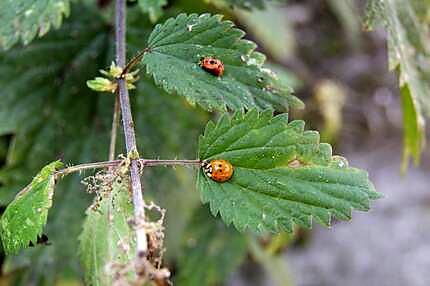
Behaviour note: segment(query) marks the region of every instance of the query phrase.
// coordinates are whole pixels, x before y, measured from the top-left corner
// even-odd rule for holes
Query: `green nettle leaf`
[[[270,110],[259,113],[254,109],[244,115],[239,111],[231,118],[225,114],[216,125],[209,121],[204,134],[199,140],[199,158],[205,160],[224,159],[230,162],[235,170],[232,177],[228,182],[218,183],[211,179],[201,170],[198,175],[198,186],[204,203],[209,202],[213,215],[220,213],[222,219],[228,224],[233,223],[238,230],[242,231],[248,228],[256,232],[269,231],[276,232],[284,230],[292,232],[293,224],[311,228],[312,218],[325,226],[329,226],[332,215],[342,220],[350,220],[352,208],[367,212],[371,199],[379,198],[380,194],[376,192],[365,171],[349,167],[345,158],[338,156],[333,156],[330,144],[319,143],[319,134],[314,131],[304,131],[304,122],[299,120],[288,123],[287,114],[283,114],[273,117]]]
[[[0,3],[0,23],[3,23],[0,27],[0,47],[7,49],[16,43],[21,39],[24,44],[28,44],[35,36],[43,36],[49,31],[51,26],[58,28],[62,22],[63,16],[68,16],[70,11],[70,4],[71,0],[31,0],[2,0]]]
[[[167,0],[138,0],[139,5],[144,13],[150,14],[149,15],[149,19],[150,17],[151,22],[155,22],[161,17],[163,13],[162,8],[163,6],[167,5]]]
[[[84,223],[82,233],[79,238],[80,242],[79,252],[82,265],[85,271],[85,280],[88,285],[98,286],[99,285],[113,285],[113,282],[126,281],[133,278],[135,273],[133,262],[135,252],[133,238],[133,231],[128,224],[127,220],[133,217],[133,208],[128,188],[128,182],[122,178],[118,177],[112,184],[112,188],[104,197],[97,208],[90,207],[87,211],[87,216]]]
[[[35,246],[38,237],[42,234],[43,229],[47,222],[48,212],[52,205],[52,200],[55,184],[55,178],[54,174],[55,170],[64,166],[60,161],[56,161],[44,167],[28,186],[22,190],[8,206],[1,218],[0,223],[0,232],[5,254],[17,254],[22,249],[28,247],[31,241]]]
[[[181,14],[175,18],[171,18],[164,23],[156,26],[148,40],[148,46],[142,61],[146,68],[147,73],[152,75],[157,85],[161,85],[168,92],[175,92],[185,97],[192,104],[197,103],[207,110],[224,110],[228,108],[235,110],[249,109],[255,107],[260,109],[273,108],[284,110],[289,106],[294,107],[303,107],[303,103],[299,99],[292,95],[289,87],[282,84],[275,74],[262,66],[265,60],[265,56],[255,51],[256,45],[252,42],[242,39],[244,32],[236,28],[231,21],[221,21],[222,16],[205,14],[199,15],[193,14],[189,15]],[[203,57],[213,57],[222,61],[225,68],[224,75],[217,77],[207,72],[198,65]]]
[[[194,286],[217,285],[225,281],[232,272],[238,267],[245,257],[247,244],[245,236],[235,231],[232,227],[228,227],[218,220],[214,219],[206,208],[200,207],[194,212],[185,232],[182,242],[184,246],[183,251],[179,258],[178,265],[179,272],[176,284],[181,285]]]
[[[389,64],[389,69],[398,71],[399,79],[399,84],[402,90],[402,105],[404,116],[403,116],[405,128],[404,135],[404,156],[403,169],[407,168],[409,157],[411,155],[417,164],[425,144],[424,127],[424,115],[430,116],[430,67],[424,63],[430,59],[430,43],[428,39],[429,28],[421,14],[424,11],[428,10],[430,5],[421,1],[385,0],[369,0],[367,10],[367,18],[366,25],[370,29],[377,25],[383,26],[387,30],[388,36]],[[415,132],[410,132],[412,127]]]

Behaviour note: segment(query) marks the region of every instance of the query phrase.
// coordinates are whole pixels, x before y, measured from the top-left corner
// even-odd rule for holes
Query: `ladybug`
[[[224,65],[221,60],[215,58],[209,57],[205,57],[200,60],[199,66],[204,70],[211,74],[219,77],[223,75],[224,71]]]
[[[229,180],[232,176],[233,174],[233,167],[229,162],[225,160],[219,159],[219,160],[203,161],[202,166],[204,172],[206,176],[217,182],[225,182]]]

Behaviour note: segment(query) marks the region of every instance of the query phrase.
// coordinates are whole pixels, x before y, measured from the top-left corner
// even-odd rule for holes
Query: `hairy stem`
[[[124,78],[120,78],[118,81],[118,86],[121,112],[127,153],[130,154],[137,152],[136,139],[133,120],[132,116],[128,91],[126,87],[126,83]],[[116,52],[116,60],[118,67],[125,68],[126,50],[125,40],[126,32],[126,5],[125,0],[116,0],[115,17],[116,21],[115,26]],[[135,221],[141,221],[145,216],[143,196],[142,195],[143,190],[141,184],[137,158],[131,158],[130,170],[132,197]],[[147,237],[144,229],[138,228],[136,230],[136,245],[137,257],[145,257],[147,252]]]
[[[98,162],[81,164],[64,168],[55,172],[55,175],[59,177],[65,176],[75,172],[81,172],[87,170],[98,169],[114,167],[118,166],[121,162],[120,160],[112,160],[114,161],[110,161]]]
[[[157,160],[145,159],[141,159],[140,162],[144,167],[148,166],[170,166],[185,165],[189,165],[200,166],[202,162],[199,160]]]
[[[123,70],[122,75],[123,76],[127,73],[128,73],[130,69],[131,69],[137,64],[141,61],[144,55],[144,54],[150,49],[146,48],[145,49],[141,51],[129,61],[126,65]]]
[[[122,160],[109,160],[111,161],[96,162],[92,163],[88,163],[72,166],[59,170],[55,174],[58,176],[64,176],[75,172],[79,172],[92,169],[100,169],[107,168],[116,167],[122,163]],[[138,165],[143,167],[164,166],[200,166],[202,161],[198,160],[167,160],[145,159],[138,159]]]
[[[108,160],[112,162],[115,158],[115,153],[117,137],[117,132],[119,124],[120,114],[120,107],[119,96],[117,93],[115,97],[115,102],[113,116],[111,132],[109,155]]]

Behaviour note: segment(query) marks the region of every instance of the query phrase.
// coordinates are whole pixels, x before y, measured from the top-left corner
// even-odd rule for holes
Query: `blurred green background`
[[[290,117],[305,119],[308,129],[320,130],[322,141],[334,144],[334,153],[345,155],[352,165],[367,169],[378,190],[386,195],[368,215],[355,213],[353,221],[336,224],[330,229],[298,230],[293,234],[267,235],[260,237],[240,234],[210,216],[206,206],[201,206],[194,184],[195,171],[187,168],[152,168],[143,176],[147,199],[156,201],[167,210],[167,221],[165,262],[171,271],[177,285],[430,285],[430,242],[429,190],[430,152],[424,148],[420,168],[410,168],[404,176],[400,174],[402,155],[402,111],[396,74],[388,71],[387,34],[381,29],[363,31],[366,1],[342,0],[270,1],[263,6],[264,1],[184,0],[166,0],[160,9],[142,11],[140,3],[150,8],[151,0],[128,1],[127,41],[129,58],[145,46],[146,39],[155,24],[181,12],[220,13],[246,31],[248,38],[258,43],[259,49],[267,55],[269,64],[306,104],[305,111],[291,111]],[[0,55],[0,212],[43,165],[56,159],[73,164],[107,159],[114,98],[111,94],[98,94],[87,88],[85,82],[110,65],[113,58],[113,0],[86,0],[72,2],[70,15],[59,29],[52,29],[46,36],[35,40],[27,46],[17,45]],[[65,179],[59,186],[46,230],[51,245],[31,248],[14,257],[0,257],[1,270],[0,285],[82,285],[82,274],[76,254],[79,235],[85,211],[92,199],[79,181],[88,173]],[[198,137],[207,121],[218,116],[189,105],[182,97],[166,94],[142,74],[136,91],[130,93],[141,155],[146,158],[173,158],[196,159]],[[430,12],[427,4],[421,11],[428,27]],[[423,58],[421,70],[427,67],[430,58]],[[120,134],[118,146],[124,146]],[[257,7],[250,10],[249,2]]]

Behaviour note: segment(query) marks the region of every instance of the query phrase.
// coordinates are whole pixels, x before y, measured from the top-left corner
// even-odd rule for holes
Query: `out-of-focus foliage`
[[[156,22],[162,15],[162,7],[166,5],[167,4],[167,0],[138,0],[141,8],[143,12],[148,13],[150,18],[152,22]]]
[[[317,104],[322,115],[323,119],[323,125],[321,129],[321,137],[324,142],[334,142],[339,133],[341,129],[343,120],[342,115],[342,109],[345,102],[346,92],[343,87],[335,82],[327,80],[323,80],[316,85],[314,97]]]
[[[203,285],[216,285],[228,279],[233,270],[241,263],[245,256],[246,250],[246,241],[245,237],[237,232],[234,228],[225,226],[222,222],[211,217],[208,209],[204,207],[200,207],[194,212],[182,239],[183,247],[178,263],[179,269],[179,273],[177,281],[178,285],[198,286]]]
[[[403,153],[403,159],[401,168],[404,173],[408,167],[410,156],[412,156],[416,164],[420,163],[419,162],[421,153],[425,143],[424,124],[422,116],[417,108],[416,103],[410,89],[408,85],[403,85],[400,90],[401,99],[403,115],[404,142]]]
[[[0,136],[0,165],[1,163],[2,165],[5,160],[7,152],[8,142],[7,138],[6,136],[2,136],[1,138]]]
[[[240,8],[251,9],[255,8],[262,9],[265,7],[265,0],[204,0],[205,2],[221,7],[229,7],[233,8],[236,7]]]
[[[239,20],[245,24],[249,31],[273,58],[278,61],[286,60],[288,58],[294,53],[295,45],[294,36],[291,30],[290,22],[286,16],[286,8],[275,4],[269,3],[265,9],[261,10],[235,10],[235,14],[237,15]]]
[[[347,37],[350,44],[351,44],[351,48],[355,49],[360,46],[360,36],[361,20],[358,7],[357,6],[357,1],[353,0],[345,0],[341,1],[335,0],[329,0],[327,1],[334,13],[335,13],[345,32],[345,36]]]
[[[163,14],[163,7],[169,2],[166,0],[132,0],[134,1],[138,1],[138,3],[143,13],[144,13],[148,15],[151,22],[155,23]]]
[[[277,255],[269,250],[271,249],[266,249],[260,245],[256,239],[251,236],[248,240],[249,249],[252,256],[263,268],[271,281],[277,286],[293,286],[293,280],[291,275],[288,269],[287,263],[285,259],[282,255]]]
[[[410,1],[396,0],[369,0],[367,10],[367,27],[371,28],[377,25],[381,25],[386,29],[388,34],[389,64],[390,69],[398,72],[399,78],[399,84],[402,92],[403,114],[404,123],[405,128],[404,133],[404,156],[403,169],[407,168],[409,157],[413,158],[417,165],[424,146],[424,116],[430,116],[430,46],[428,17],[430,9],[430,3],[427,1],[415,0]]]
[[[257,9],[261,10],[267,8],[267,5],[269,5],[273,3],[284,3],[288,1],[286,0],[202,0],[208,3],[212,4],[218,7],[222,7],[246,9],[247,10],[253,10]]]
[[[7,49],[16,43],[21,40],[23,44],[27,44],[37,36],[43,36],[50,30],[51,26],[58,28],[61,24],[64,16],[68,16],[70,11],[70,4],[71,0],[51,0],[47,1],[41,0],[4,0],[0,2],[0,47]]]

